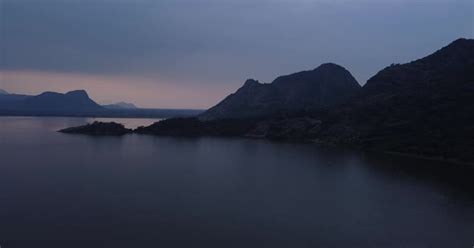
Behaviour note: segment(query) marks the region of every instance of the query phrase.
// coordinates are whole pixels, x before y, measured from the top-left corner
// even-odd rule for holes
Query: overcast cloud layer
[[[184,107],[207,108],[240,86],[246,78],[255,78],[268,83],[279,75],[314,68],[325,62],[335,62],[347,68],[362,84],[379,70],[392,63],[408,62],[433,52],[457,38],[474,36],[474,0],[414,0],[360,1],[260,0],[168,0],[164,1],[100,0],[75,1],[71,0],[0,0],[0,88],[21,93],[36,93],[46,90],[64,91],[84,87],[100,102],[127,100],[148,107]],[[58,84],[58,77],[65,81]]]

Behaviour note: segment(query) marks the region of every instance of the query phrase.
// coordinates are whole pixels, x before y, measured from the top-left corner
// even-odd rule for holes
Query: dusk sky
[[[342,65],[352,73],[361,85],[378,71],[393,63],[403,63],[428,55],[460,37],[474,38],[474,0],[236,0],[83,0],[0,0],[0,88],[15,93],[37,94],[46,91],[63,92],[76,89],[85,89],[99,103],[122,101],[132,102],[142,107],[173,108],[208,108],[241,86],[248,77],[269,83],[277,76],[299,71],[313,69],[322,63],[333,62]]]

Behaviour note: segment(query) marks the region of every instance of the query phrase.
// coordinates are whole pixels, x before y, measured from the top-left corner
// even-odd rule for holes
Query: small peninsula
[[[97,121],[90,124],[84,125],[85,126],[72,127],[60,130],[59,132],[71,134],[84,134],[91,135],[112,136],[119,136],[124,135],[133,131],[133,130],[125,128],[124,125],[118,123],[112,122],[97,122]]]

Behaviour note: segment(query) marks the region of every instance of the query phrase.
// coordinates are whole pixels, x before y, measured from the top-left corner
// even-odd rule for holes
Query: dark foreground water
[[[255,140],[210,138],[190,139],[132,135],[121,137],[101,137],[73,136],[54,132],[61,128],[85,123],[88,119],[74,118],[44,118],[0,117],[0,244],[2,248],[25,247],[133,247],[350,247],[462,247],[471,248],[474,244],[474,168],[443,163],[390,156],[321,148],[308,144],[275,143]],[[150,120],[128,120],[130,125],[149,124]]]

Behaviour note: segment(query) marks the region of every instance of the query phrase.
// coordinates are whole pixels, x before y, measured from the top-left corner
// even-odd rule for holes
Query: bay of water
[[[357,247],[472,247],[474,243],[474,168],[440,162],[332,148],[324,148],[309,144],[281,143],[260,140],[217,138],[180,138],[131,135],[120,137],[96,137],[64,134],[55,132],[62,128],[84,124],[94,120],[86,118],[0,117],[0,244],[2,248],[21,247]],[[156,120],[140,119],[116,120],[131,128],[151,124]]]

